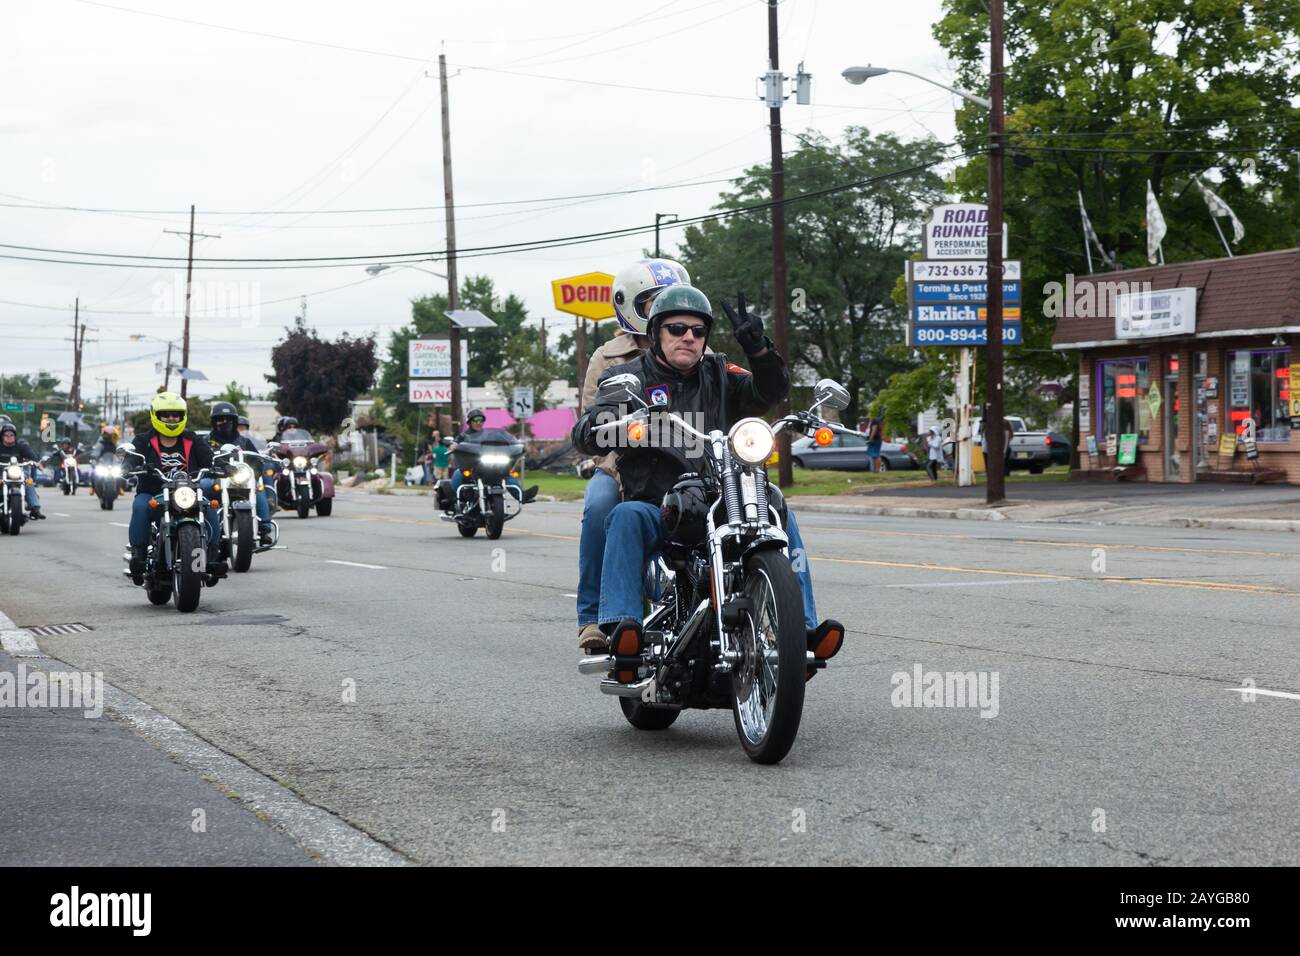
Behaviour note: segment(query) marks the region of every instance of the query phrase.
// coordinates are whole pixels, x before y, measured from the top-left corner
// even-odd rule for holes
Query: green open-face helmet
[[[696,287],[682,285],[674,285],[666,288],[656,296],[652,304],[648,320],[647,333],[650,339],[650,348],[656,355],[663,356],[659,341],[659,331],[662,324],[677,316],[689,315],[702,319],[706,330],[706,339],[712,328],[714,319],[711,305],[706,295]]]

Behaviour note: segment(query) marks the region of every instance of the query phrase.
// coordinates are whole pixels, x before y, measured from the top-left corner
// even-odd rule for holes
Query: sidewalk
[[[1252,486],[1217,484],[1106,483],[1056,481],[1007,483],[1007,502],[993,509],[985,504],[986,487],[982,484],[967,488],[940,486],[885,489],[840,496],[791,496],[788,503],[797,510],[913,517],[1076,524],[1182,527],[1300,532],[1300,488],[1287,485]]]

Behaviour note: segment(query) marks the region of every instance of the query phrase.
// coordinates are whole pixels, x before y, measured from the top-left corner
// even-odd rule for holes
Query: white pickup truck
[[[1053,464],[1052,441],[1048,432],[1042,431],[1030,431],[1022,418],[1009,415],[1005,418],[1012,425],[1011,454],[1010,467],[1014,469],[1019,468],[1026,468],[1033,474],[1041,474],[1045,468]],[[973,440],[977,443],[982,442],[982,419],[977,417],[974,421]]]

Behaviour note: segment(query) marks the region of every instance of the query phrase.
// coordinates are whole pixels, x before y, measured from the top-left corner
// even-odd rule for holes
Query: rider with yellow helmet
[[[143,580],[146,550],[149,538],[150,500],[162,492],[163,482],[152,470],[156,468],[166,474],[179,469],[193,475],[213,464],[213,455],[209,444],[187,429],[188,411],[186,400],[171,392],[159,392],[150,404],[151,428],[135,436],[133,443],[135,451],[143,457],[143,465],[136,459],[130,464],[146,469],[138,478],[128,535],[131,548],[130,571],[137,584]],[[220,556],[220,535],[217,511],[205,507],[208,536],[208,571],[224,577],[226,567]],[[211,499],[212,479],[203,479],[200,483],[205,498]]]

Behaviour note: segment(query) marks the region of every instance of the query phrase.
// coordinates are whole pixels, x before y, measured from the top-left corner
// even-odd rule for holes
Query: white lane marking
[[[16,657],[44,657],[34,638],[28,631],[19,629],[0,631],[0,646],[8,653]]]
[[[53,512],[52,514],[56,516],[65,517],[70,517],[70,515],[65,513]]]
[[[384,566],[339,560],[326,560],[326,563],[378,570],[385,570],[389,568]]]
[[[15,630],[17,629],[17,624],[0,610],[0,631]]]
[[[114,522],[110,522],[111,525],[123,528],[129,528],[129,524],[125,523]]]
[[[866,588],[919,588],[942,587],[963,587],[1050,584],[1067,583],[1059,580],[1000,580],[996,581],[944,582],[921,582],[902,584],[867,585]]]
[[[1295,700],[1300,700],[1300,694],[1255,688],[1246,688],[1235,687],[1226,689],[1241,693],[1249,693]]]

